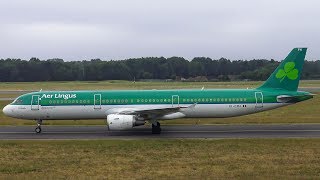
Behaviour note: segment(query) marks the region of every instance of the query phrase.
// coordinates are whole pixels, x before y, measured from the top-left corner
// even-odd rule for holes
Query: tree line
[[[135,58],[123,60],[118,60],[104,61],[97,59],[78,61],[65,61],[62,59],[56,59],[40,60],[37,58],[31,58],[30,60],[12,59],[0,59],[0,81],[5,82],[55,81],[73,81],[77,80],[84,81],[111,80],[167,79],[199,80],[196,77],[202,77],[206,80],[213,81],[244,80],[266,80],[275,68],[279,65],[279,61],[262,59],[246,60],[231,60],[224,58],[215,60],[205,57],[197,57],[189,61],[181,57],[172,57],[168,58],[160,57],[149,57],[145,58]],[[306,61],[303,69],[302,79],[320,79],[320,60],[315,61]]]

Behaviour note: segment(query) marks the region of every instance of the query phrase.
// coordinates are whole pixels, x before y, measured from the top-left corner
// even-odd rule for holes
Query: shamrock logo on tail
[[[295,63],[293,62],[288,62],[284,65],[284,69],[279,69],[276,75],[276,78],[281,79],[280,82],[282,82],[285,78],[286,77],[290,79],[290,80],[294,80],[298,78],[298,73],[299,73],[298,69],[295,68]]]

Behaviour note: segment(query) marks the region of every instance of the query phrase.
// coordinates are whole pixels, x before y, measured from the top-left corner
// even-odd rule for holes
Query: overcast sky
[[[29,59],[34,56],[41,59],[56,58],[62,58],[66,60],[79,60],[97,58],[106,60],[136,57],[162,56],[166,57],[179,56],[189,59],[200,56],[210,57],[214,59],[225,57],[231,59],[244,59],[263,58],[281,60],[295,47],[308,47],[307,59],[312,60],[320,59],[320,0],[224,0],[218,1],[210,0],[64,0],[0,0],[0,58],[16,58]]]

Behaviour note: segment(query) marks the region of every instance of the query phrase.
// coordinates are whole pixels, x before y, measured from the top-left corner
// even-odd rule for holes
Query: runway
[[[42,133],[37,135],[34,131],[35,126],[4,126],[0,127],[0,140],[11,139],[51,139],[49,140],[58,139],[134,139],[171,138],[239,138],[320,138],[320,124],[296,124],[294,125],[179,125],[181,126],[175,125],[162,126],[162,133],[158,135],[151,134],[151,130],[149,126],[136,127],[130,130],[122,131],[109,131],[106,126],[42,126]]]

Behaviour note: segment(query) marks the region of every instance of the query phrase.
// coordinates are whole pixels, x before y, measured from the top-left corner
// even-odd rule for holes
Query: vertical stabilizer
[[[289,54],[281,63],[271,75],[263,85],[258,88],[259,89],[273,88],[278,89],[284,89],[290,91],[297,91],[302,70],[307,49],[308,48],[294,48]]]

